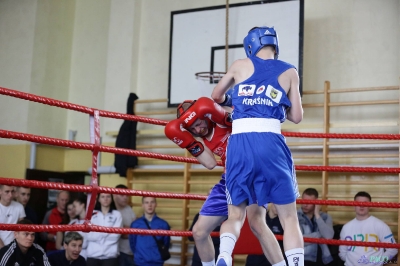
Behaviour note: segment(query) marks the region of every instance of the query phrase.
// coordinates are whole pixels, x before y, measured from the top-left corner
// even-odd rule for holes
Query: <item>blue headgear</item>
[[[270,45],[275,47],[276,54],[275,55],[275,59],[277,59],[279,54],[278,35],[273,27],[255,27],[249,31],[247,36],[244,38],[243,43],[244,47],[247,57],[251,57],[256,55],[259,50],[265,46]]]

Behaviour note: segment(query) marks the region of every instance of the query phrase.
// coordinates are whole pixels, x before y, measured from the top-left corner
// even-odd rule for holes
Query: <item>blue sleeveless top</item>
[[[232,119],[251,118],[271,118],[280,120],[282,124],[286,118],[286,109],[291,107],[291,103],[286,94],[283,88],[279,85],[278,78],[282,73],[291,68],[294,68],[294,66],[283,61],[270,59],[266,60],[256,57],[250,57],[251,60],[254,66],[254,72],[251,77],[244,81],[235,85],[233,89],[232,98],[232,104],[234,109],[232,115]]]

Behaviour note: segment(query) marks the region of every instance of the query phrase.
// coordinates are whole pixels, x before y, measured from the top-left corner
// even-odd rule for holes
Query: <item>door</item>
[[[61,182],[68,184],[85,184],[85,176],[89,174],[86,172],[56,172],[40,170],[32,169],[27,169],[25,178],[29,180],[47,181],[46,182],[52,181]],[[40,223],[42,222],[45,214],[48,210],[55,206],[55,198],[58,191],[49,190],[45,189],[31,188],[31,196],[29,201],[27,205],[34,209],[37,215],[38,219]],[[70,199],[76,198],[81,192],[70,192]]]

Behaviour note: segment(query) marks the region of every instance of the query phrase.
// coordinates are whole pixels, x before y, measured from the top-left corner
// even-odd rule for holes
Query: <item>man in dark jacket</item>
[[[304,237],[327,239],[333,239],[334,234],[332,218],[329,214],[321,211],[321,206],[312,204],[302,204],[301,208],[298,211],[298,218],[301,231]],[[317,244],[309,243],[304,246],[304,266],[316,266],[329,265],[333,260],[329,248],[326,244]],[[302,195],[302,199],[309,200],[314,200],[318,199],[318,191],[314,188],[307,188]]]
[[[22,266],[51,266],[45,253],[43,249],[38,245],[34,243],[35,237],[35,233],[26,231],[15,231],[14,234],[15,239],[9,244],[0,249],[0,266],[13,266],[17,265]],[[32,222],[26,219],[23,219],[16,224],[32,224]]]
[[[52,266],[86,266],[86,260],[80,255],[81,249],[82,251],[83,237],[77,232],[69,232],[65,234],[64,241],[64,250],[61,250],[54,252],[48,256],[50,262]]]

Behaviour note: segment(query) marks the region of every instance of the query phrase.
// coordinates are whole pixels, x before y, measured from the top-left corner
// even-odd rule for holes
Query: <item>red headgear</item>
[[[184,102],[180,104],[177,108],[177,118],[181,119],[182,127],[187,130],[193,135],[197,137],[202,137],[194,133],[189,129],[197,119],[205,120],[207,124],[208,131],[211,132],[213,125],[212,121],[207,117],[203,117],[199,118],[196,112],[196,100],[185,100]]]

